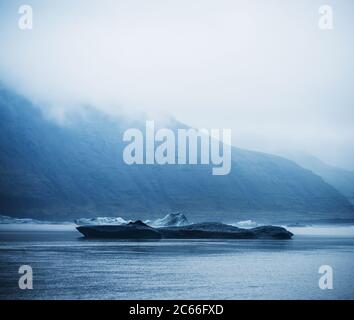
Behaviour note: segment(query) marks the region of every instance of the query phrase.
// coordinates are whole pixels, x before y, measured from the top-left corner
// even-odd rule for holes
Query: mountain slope
[[[354,172],[340,168],[335,167],[327,164],[316,158],[316,157],[304,155],[295,155],[291,158],[298,164],[307,169],[312,171],[323,178],[323,180],[335,187],[338,191],[348,198],[348,199],[354,206]]]
[[[43,220],[70,220],[81,217],[108,216],[121,216],[128,219],[153,219],[172,211],[179,211],[187,214],[194,221],[204,220],[227,221],[254,219],[261,221],[287,221],[315,219],[353,218],[353,208],[341,194],[318,176],[283,158],[234,148],[232,152],[233,161],[231,174],[225,176],[211,176],[211,166],[170,165],[166,166],[149,165],[131,166],[125,165],[122,160],[122,152],[125,145],[122,141],[123,132],[126,128],[146,125],[139,122],[130,123],[123,119],[113,119],[87,108],[86,116],[72,119],[69,124],[62,126],[52,123],[43,118],[41,112],[27,100],[4,88],[0,88],[0,214],[10,216],[39,218]]]

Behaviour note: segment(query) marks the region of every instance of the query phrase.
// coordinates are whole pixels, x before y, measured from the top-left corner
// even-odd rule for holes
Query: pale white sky
[[[314,154],[330,164],[354,169],[354,2],[350,0],[325,1],[334,9],[334,29],[328,32],[318,29],[319,7],[325,3],[315,0],[160,0],[34,1],[25,1],[33,7],[34,30],[22,31],[18,29],[18,7],[24,2],[0,0],[0,79],[31,99],[39,102],[55,114],[61,115],[65,110],[75,108],[85,102],[109,113],[144,111],[169,114],[190,125],[201,128],[231,128],[233,132],[233,144],[239,147],[269,152],[277,152],[290,149]]]

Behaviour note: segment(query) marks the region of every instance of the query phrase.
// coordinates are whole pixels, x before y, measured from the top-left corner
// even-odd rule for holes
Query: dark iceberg
[[[123,225],[89,225],[76,227],[78,231],[88,238],[119,239],[144,239],[148,240],[153,239],[291,239],[293,234],[284,228],[275,226],[264,226],[251,229],[244,229],[225,224],[213,222],[193,224],[185,226],[167,227],[153,228],[140,221],[136,221]]]
[[[80,226],[76,229],[81,233],[87,238],[117,239],[161,239],[162,237],[161,233],[157,230],[145,224],[139,220],[140,221],[133,222],[123,225],[90,225]]]

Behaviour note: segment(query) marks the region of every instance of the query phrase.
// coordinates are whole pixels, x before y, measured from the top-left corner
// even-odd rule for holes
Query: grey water
[[[0,228],[0,299],[243,299],[354,299],[354,236],[350,234],[344,236],[329,234],[312,235],[307,233],[298,234],[291,240],[219,240],[215,241],[201,240],[175,240],[134,242],[124,241],[84,240],[76,230],[21,230]],[[333,290],[322,290],[319,286],[319,268],[322,264],[333,267]],[[20,290],[18,282],[21,275],[18,271],[21,265],[30,265],[33,270],[33,290]]]

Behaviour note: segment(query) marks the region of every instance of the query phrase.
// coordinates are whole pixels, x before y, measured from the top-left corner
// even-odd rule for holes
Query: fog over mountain
[[[351,32],[354,28],[354,4],[353,0],[329,1],[334,13],[334,29],[329,31],[319,30],[319,7],[325,3],[321,0],[290,0],[274,2],[250,0],[198,0],[194,1],[134,0],[127,1],[107,0],[98,1],[76,0],[49,1],[31,0],[33,11],[33,30],[23,31],[18,28],[18,9],[23,0],[0,1],[0,79],[43,109],[45,113],[60,122],[65,121],[65,114],[86,104],[108,114],[132,114],[139,110],[151,114],[168,114],[188,125],[199,128],[232,128],[234,145],[246,149],[271,153],[288,148],[310,153],[329,164],[354,170],[354,115],[352,87],[354,80],[354,44]]]
[[[322,177],[325,181],[333,186],[344,195],[345,195],[352,204],[354,204],[354,171],[347,170],[333,166],[327,164],[317,158],[316,157],[304,154],[288,154],[288,158],[293,160],[301,166],[310,170]]]
[[[353,188],[351,171],[354,167],[354,105],[352,85],[354,81],[354,44],[351,33],[354,28],[354,2],[349,0],[330,3],[334,13],[334,29],[325,31],[319,28],[319,9],[324,3],[319,0],[281,1],[275,5],[254,0],[152,1],[137,0],[125,1],[108,0],[96,1],[76,0],[48,1],[32,0],[30,4],[33,11],[33,30],[22,30],[18,25],[20,1],[0,1],[0,179],[0,214],[5,216],[37,218],[43,220],[120,216],[125,219],[155,219],[172,212],[181,212],[195,221],[206,218],[226,221],[257,220],[348,219],[353,217]],[[153,120],[161,127],[168,127],[175,131],[181,127],[232,129],[232,172],[225,176],[211,176],[212,165],[127,166],[122,160],[124,144],[122,137],[127,128],[144,128],[146,120]],[[347,171],[290,160],[276,155],[278,150],[306,152],[329,164]]]
[[[284,158],[235,148],[232,149],[232,172],[225,176],[212,176],[210,165],[152,165],[128,166],[122,162],[122,152],[125,145],[121,140],[125,128],[134,127],[142,128],[145,124],[142,118],[132,121],[122,117],[110,117],[87,106],[84,114],[77,114],[61,125],[45,118],[39,108],[4,86],[0,90],[0,191],[1,215],[19,217],[37,218],[41,220],[61,220],[66,221],[84,217],[109,216],[119,216],[125,219],[156,219],[168,213],[178,211],[185,214],[192,220],[231,221],[251,220],[262,221],[292,221],[320,219],[352,219],[354,214],[354,208],[343,195],[317,175]],[[168,126],[174,129],[182,125],[172,119]]]

